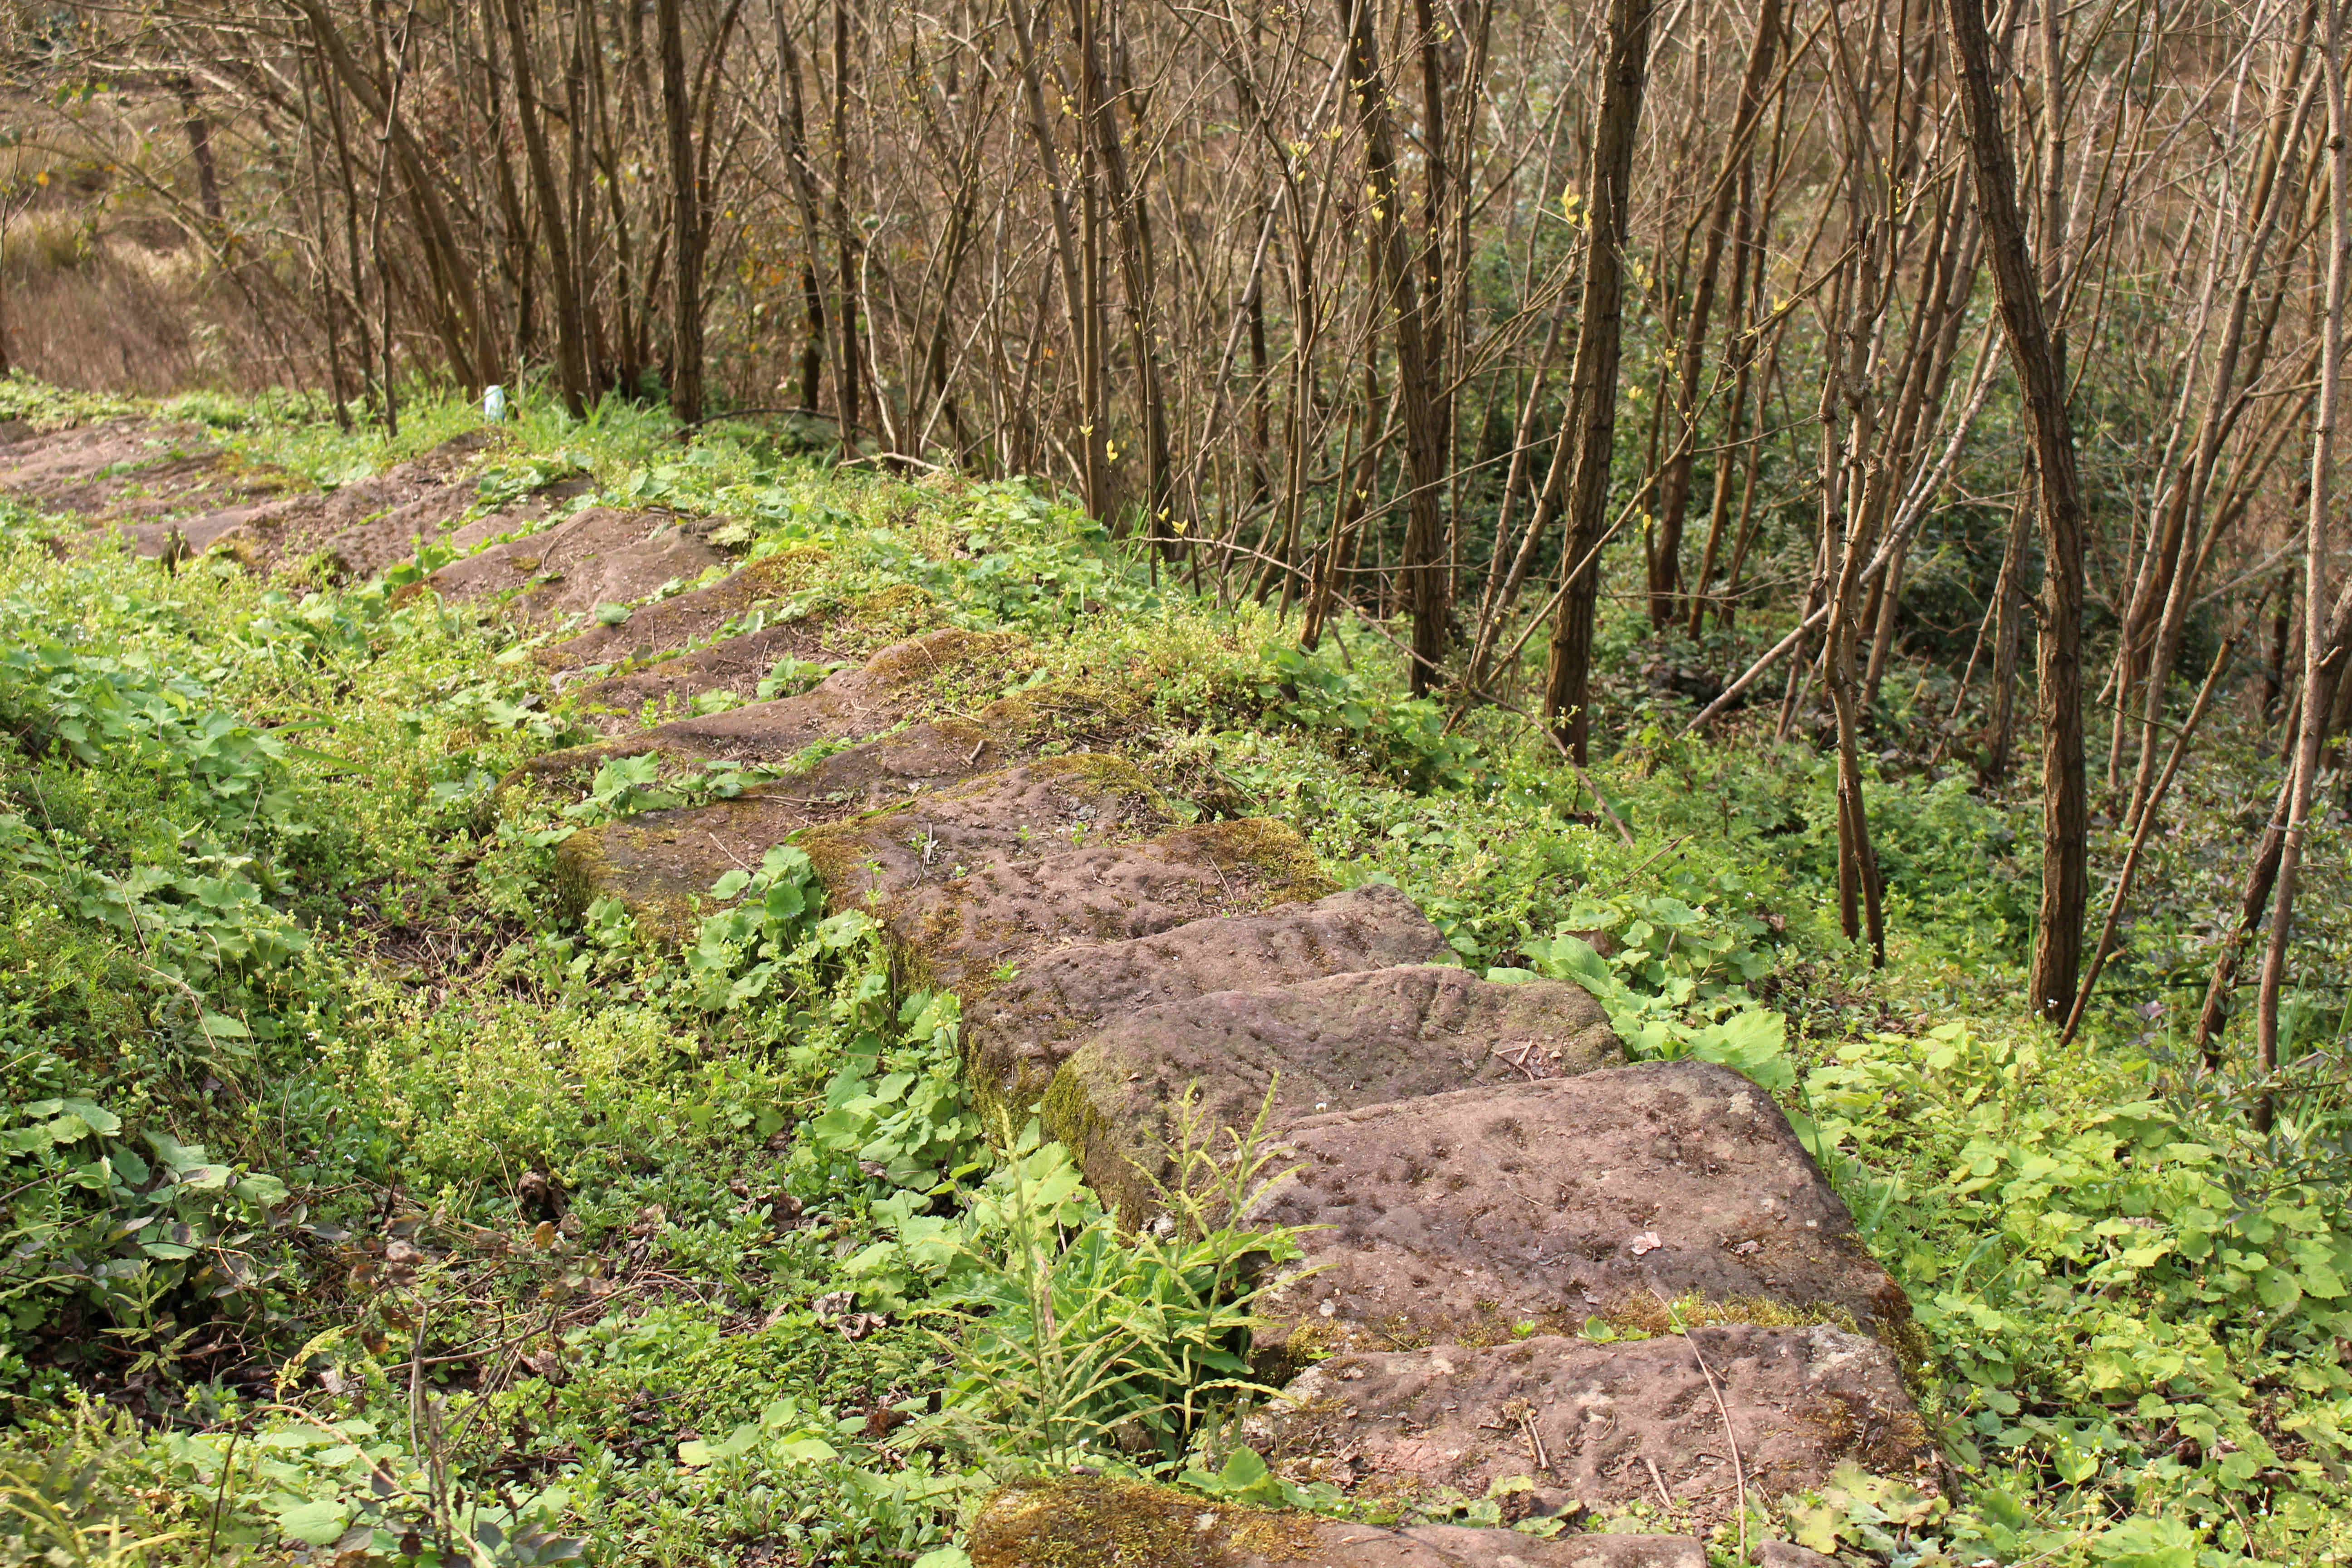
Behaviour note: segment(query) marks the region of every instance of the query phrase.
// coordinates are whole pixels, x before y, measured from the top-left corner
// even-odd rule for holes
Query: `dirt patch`
[[[1657,1297],[1696,1296],[1744,1316],[1846,1320],[1900,1347],[1915,1334],[1903,1292],[1862,1247],[1846,1211],[1769,1096],[1739,1075],[1707,1062],[1648,1063],[1535,1083],[1501,1084],[1304,1119],[1285,1130],[1301,1168],[1265,1198],[1256,1217],[1269,1223],[1320,1227],[1304,1237],[1304,1270],[1276,1285],[1262,1307],[1282,1325],[1263,1335],[1266,1349],[1283,1350],[1293,1333],[1377,1343],[1507,1337],[1517,1321],[1572,1329],[1594,1315],[1642,1321],[1660,1316]]]
[[[607,604],[627,605],[648,596],[670,582],[689,583],[728,559],[677,515],[594,506],[540,533],[492,546],[434,573],[426,582],[451,601],[492,601],[509,616],[531,624],[545,624]]]
[[[1292,1381],[1276,1402],[1247,1423],[1248,1434],[1286,1474],[1335,1479],[1373,1495],[1411,1496],[1442,1486],[1480,1496],[1497,1479],[1527,1476],[1595,1506],[1656,1497],[1662,1485],[1682,1522],[1699,1528],[1736,1516],[1738,1493],[1725,1415],[1753,1494],[1777,1495],[1821,1484],[1845,1460],[1932,1489],[1936,1458],[1891,1354],[1874,1341],[1828,1326],[1774,1329],[1735,1324],[1612,1345],[1549,1335],[1482,1350],[1444,1343],[1426,1350],[1337,1356]]]
[[[1278,1568],[1311,1564],[1318,1568],[1704,1568],[1704,1551],[1696,1541],[1671,1537],[1585,1535],[1542,1540],[1514,1531],[1433,1528],[1399,1531],[1295,1512],[1245,1509],[1149,1484],[1096,1476],[1018,1482],[993,1494],[973,1522],[968,1542],[974,1568]]]
[[[1039,1094],[1067,1054],[1114,1016],[1223,991],[1432,961],[1446,950],[1443,937],[1405,895],[1392,886],[1372,883],[1310,903],[1257,915],[1199,922],[1136,941],[1071,949],[1045,955],[1012,979],[963,1002],[968,1065],[973,1080],[990,1094],[1024,1102]]]
[[[1297,1118],[1447,1093],[1475,1085],[1554,1079],[1620,1063],[1623,1054],[1600,1005],[1580,987],[1549,981],[1513,985],[1481,981],[1457,967],[1423,964],[1340,974],[1289,984],[1229,990],[1132,1012],[1109,1023],[1065,1061],[1045,1097],[1045,1129],[1071,1148],[1092,1185],[1133,1225],[1150,1216],[1158,1183],[1174,1177],[1166,1152],[1180,1134],[1174,1108],[1188,1092],[1195,1095],[1196,1132],[1223,1152],[1230,1132],[1245,1131],[1269,1101],[1275,1127]]]

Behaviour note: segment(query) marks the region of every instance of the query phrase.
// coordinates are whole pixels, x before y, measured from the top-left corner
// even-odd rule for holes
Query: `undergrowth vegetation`
[[[497,787],[523,761],[578,737],[563,700],[504,626],[392,582],[269,586],[219,559],[166,571],[105,548],[50,549],[67,525],[15,510],[0,518],[0,1391],[9,1401],[0,1544],[56,1562],[961,1563],[957,1521],[992,1479],[1083,1460],[1250,1501],[1355,1506],[1275,1477],[1237,1440],[1252,1280],[1291,1240],[1234,1224],[1268,1155],[1187,1144],[1227,1185],[1181,1180],[1179,1224],[1125,1238],[1057,1144],[982,1121],[960,1083],[956,997],[898,990],[871,920],[822,912],[806,857],[786,847],[722,879],[682,952],[643,938],[617,902],[562,913],[555,849],[583,822],[740,790],[745,780],[614,763],[569,801]],[[604,500],[714,512],[749,556],[822,550],[825,605],[918,604],[933,620],[1024,633],[1019,683],[1089,682],[1194,816],[1270,814],[1298,825],[1339,880],[1391,879],[1422,902],[1464,963],[1500,980],[1562,976],[1591,987],[1636,1055],[1722,1060],[1774,1091],[1914,1301],[1927,1352],[1911,1375],[1949,1466],[1940,1498],[1853,1479],[1753,1524],[1890,1563],[2023,1562],[2166,1568],[2343,1558],[2352,1484],[2352,1247],[2340,993],[2295,997],[2296,1067],[2267,1086],[2187,1054],[2182,1040],[2246,813],[2267,807],[2265,762],[2235,742],[2200,755],[2155,852],[2154,897],[2076,1043],[2019,1022],[2014,998],[2030,931],[2035,809],[1894,748],[1870,780],[1895,963],[1875,973],[1836,930],[1833,774],[1810,749],[1677,738],[1678,698],[1636,705],[1610,761],[1578,779],[1514,718],[1410,700],[1381,637],[1349,620],[1310,656],[1271,608],[1217,609],[1129,558],[1068,507],[1015,486],[825,472],[716,431],[689,447],[617,405],[575,424],[532,397],[482,477],[486,497],[581,471]],[[183,402],[252,455],[332,483],[471,426],[463,405],[415,402],[397,445],[309,423],[293,407]],[[2346,972],[2341,816],[2315,847],[2301,973]],[[13,416],[57,414],[55,395],[10,382]],[[1440,1518],[1498,1520],[1496,1498],[1460,1498]],[[2258,1133],[2249,1107],[2267,1088],[2280,1114]],[[1600,1526],[1657,1527],[1646,1504]]]

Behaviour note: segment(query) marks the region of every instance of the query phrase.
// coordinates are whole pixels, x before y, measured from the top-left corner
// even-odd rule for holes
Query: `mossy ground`
[[[974,1528],[971,1549],[973,1568],[1222,1568],[1247,1556],[1279,1563],[1307,1561],[1317,1548],[1324,1522],[1310,1514],[1240,1510],[1164,1487],[1097,1478],[1015,1483],[993,1498]]]

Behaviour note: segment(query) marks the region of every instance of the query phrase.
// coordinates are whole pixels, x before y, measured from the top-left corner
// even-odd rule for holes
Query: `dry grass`
[[[38,133],[0,150],[0,335],[10,364],[56,384],[86,391],[160,395],[196,389],[252,392],[286,379],[292,369],[236,286],[173,218],[170,203],[152,193],[148,181],[173,188],[184,172],[169,165],[171,140],[142,136],[134,122],[144,105],[133,103],[77,121],[78,144],[72,155]],[[0,102],[0,116],[26,109],[27,123],[41,128],[45,121],[22,102]],[[126,171],[139,157],[146,160],[137,176]]]
[[[282,378],[283,366],[255,328],[251,313],[232,285],[191,246],[154,249],[136,237],[103,232],[70,210],[22,215],[10,224],[0,258],[0,330],[5,330],[10,363],[53,384],[87,391],[162,395],[199,387],[250,393]]]

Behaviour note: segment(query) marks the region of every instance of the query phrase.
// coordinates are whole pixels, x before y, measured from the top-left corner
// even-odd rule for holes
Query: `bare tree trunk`
[[[2313,447],[2305,523],[2304,700],[2257,1003],[2258,1067],[2267,1076],[2279,1066],[2279,1014],[2305,834],[2316,786],[2323,743],[2345,651],[2321,611],[2327,599],[2328,521],[2344,353],[2344,315],[2352,270],[2352,123],[2348,123],[2344,62],[2346,23],[2344,0],[2323,0],[2325,17],[2321,59],[2328,114],[2328,245],[2324,311],[2321,322],[2320,386],[2314,414]],[[2267,1089],[2258,1107],[2258,1125],[2267,1130],[2273,1107]]]
[[[1627,235],[1632,164],[1647,76],[1653,0],[1611,0],[1602,96],[1592,157],[1589,233],[1570,405],[1574,426],[1560,435],[1575,450],[1566,511],[1565,586],[1557,613],[1547,671],[1544,715],[1580,766],[1588,761],[1591,646],[1597,606],[1599,567],[1609,496],[1622,346],[1623,248]]]
[[[539,106],[521,0],[502,0],[518,114],[542,230],[546,237],[556,302],[559,383],[565,406],[575,418],[584,414],[590,387],[587,346],[572,240]],[[674,11],[676,0],[664,0]]]
[[[838,339],[835,359],[836,418],[843,457],[855,455],[859,424],[862,359],[858,330],[858,242],[849,218],[846,190],[849,167],[847,109],[851,86],[849,52],[850,26],[846,0],[834,0],[832,37],[833,85],[831,134],[834,161],[831,216],[837,250],[837,278],[833,310]]]
[[[2037,509],[2038,487],[2035,470],[2029,457],[2011,517],[1995,591],[1994,657],[1990,682],[1991,710],[1986,729],[1979,770],[1979,783],[1989,785],[2007,779],[2014,738],[2014,719],[2018,666],[2028,599],[2025,589],[2025,554],[2030,540],[2029,524]]]
[[[2034,1014],[2062,1023],[2071,1011],[2078,979],[2087,898],[2087,805],[2080,661],[2085,517],[2067,406],[2063,369],[2047,319],[2041,284],[2026,241],[2011,143],[2001,125],[1982,0],[1946,0],[1945,8],[1974,167],[1975,182],[2004,331],[2029,415],[2037,460],[2045,561],[2037,668],[2043,742],[2043,866],[2038,927],[2030,978],[2030,1005]]]
[[[812,410],[819,406],[827,331],[823,288],[819,280],[819,236],[823,229],[814,173],[808,151],[801,59],[784,11],[785,0],[771,0],[779,78],[778,132],[800,218],[803,249],[801,274],[804,336],[798,364],[800,407]]]
[[[184,72],[173,77],[173,89],[182,104],[184,131],[197,175],[200,207],[207,223],[218,228],[225,219],[218,181],[217,167],[211,143],[209,121],[203,110],[193,79]]]
[[[1650,614],[1654,626],[1662,629],[1675,617],[1681,586],[1680,552],[1696,458],[1697,403],[1722,258],[1747,182],[1745,169],[1782,28],[1782,0],[1762,0],[1734,122],[1728,132],[1706,222],[1704,247],[1696,286],[1681,333],[1674,409],[1676,435],[1659,489],[1659,521],[1649,569]],[[1712,564],[1713,546],[1719,542],[1720,507],[1712,518],[1707,561],[1702,564],[1701,584]],[[1735,258],[1735,306],[1744,271]],[[1729,461],[1726,453],[1717,458],[1719,468]]]
[[[1146,483],[1144,499],[1147,535],[1162,554],[1174,549],[1172,468],[1157,316],[1157,271],[1148,219],[1130,177],[1118,122],[1117,107],[1102,61],[1097,0],[1070,0],[1078,20],[1079,65],[1087,79],[1086,100],[1090,110],[1085,128],[1105,181],[1107,195],[1118,232],[1122,284],[1129,317],[1129,341],[1140,380],[1139,399],[1145,427]]]
[[[1433,397],[1439,392],[1428,358],[1421,297],[1403,233],[1401,192],[1388,106],[1388,90],[1381,76],[1370,0],[1339,0],[1349,36],[1349,74],[1366,142],[1366,170],[1371,215],[1369,235],[1378,296],[1393,323],[1408,474],[1407,522],[1400,574],[1401,597],[1413,619],[1412,692],[1423,697],[1432,689],[1444,650],[1447,579],[1439,512],[1443,457]]]

